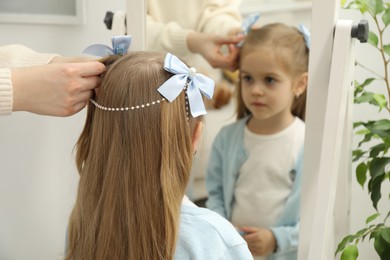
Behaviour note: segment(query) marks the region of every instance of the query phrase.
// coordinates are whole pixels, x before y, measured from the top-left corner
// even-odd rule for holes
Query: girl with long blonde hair
[[[195,207],[185,196],[192,160],[202,129],[201,115],[205,113],[201,93],[211,98],[213,86],[206,77],[187,67],[175,56],[169,54],[164,58],[163,54],[155,52],[132,52],[123,56],[119,55],[110,56],[103,61],[107,68],[102,78],[101,86],[96,90],[89,104],[85,126],[76,146],[77,153],[76,158],[80,179],[77,198],[69,223],[66,259],[89,260],[116,259],[146,260],[163,259],[252,259],[246,243],[236,232],[232,225],[211,211]]]

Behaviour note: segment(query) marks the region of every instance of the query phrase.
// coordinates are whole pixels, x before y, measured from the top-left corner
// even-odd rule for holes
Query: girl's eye
[[[243,75],[242,77],[242,81],[245,82],[251,82],[252,81],[252,77],[249,75]]]
[[[273,84],[277,81],[272,77],[266,77],[265,80],[266,83],[269,84]]]

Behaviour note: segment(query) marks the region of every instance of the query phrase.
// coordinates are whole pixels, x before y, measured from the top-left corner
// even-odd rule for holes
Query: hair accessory
[[[241,27],[241,32],[240,30],[239,35],[247,35],[251,29],[251,28],[256,22],[260,17],[260,14],[258,13],[252,13],[254,14],[249,14],[244,20]],[[236,44],[237,47],[241,47],[243,45],[244,41],[245,40],[243,40]]]
[[[299,31],[304,37],[305,42],[308,49],[310,49],[310,33],[308,29],[306,28],[304,24],[300,23],[298,27]]]
[[[158,104],[166,100],[163,98],[149,103],[139,105],[128,107],[122,107],[118,108],[110,107],[106,107],[99,104],[94,100],[93,99],[89,99],[91,103],[95,105],[98,108],[102,110],[109,111],[121,111],[136,110],[151,106]]]
[[[126,54],[131,43],[132,36],[128,35],[119,35],[117,36],[113,36],[111,37],[112,45],[114,47],[110,48],[109,46],[102,44],[94,44],[87,47],[83,52],[84,53],[96,56],[103,57],[111,55],[121,55]]]
[[[206,96],[209,100],[212,98],[214,90],[214,81],[202,74],[196,72],[196,68],[188,68],[179,58],[169,53],[165,57],[164,68],[165,70],[174,74],[176,74],[170,78],[157,89],[159,93],[163,96],[171,103],[181,92],[184,89],[186,93],[189,104],[190,111],[192,116],[195,117],[202,115],[207,114],[202,98],[202,94]]]

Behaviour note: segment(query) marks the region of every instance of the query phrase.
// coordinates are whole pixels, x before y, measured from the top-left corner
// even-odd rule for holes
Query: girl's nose
[[[264,93],[264,89],[261,85],[257,84],[252,88],[252,95],[257,96],[264,96],[265,92]]]

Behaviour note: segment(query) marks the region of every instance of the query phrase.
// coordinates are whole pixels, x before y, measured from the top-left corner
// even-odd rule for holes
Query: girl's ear
[[[306,90],[308,81],[308,72],[304,72],[299,76],[298,77],[295,84],[294,83],[293,91],[296,97],[298,97]]]
[[[197,121],[195,126],[192,138],[193,152],[194,153],[196,152],[198,144],[200,140],[202,132],[203,126],[203,122],[199,121]]]

